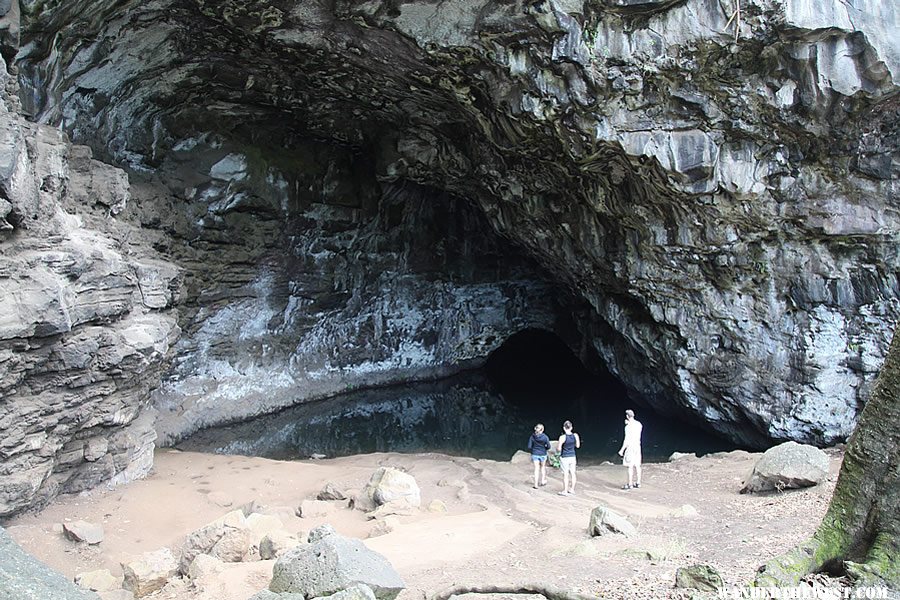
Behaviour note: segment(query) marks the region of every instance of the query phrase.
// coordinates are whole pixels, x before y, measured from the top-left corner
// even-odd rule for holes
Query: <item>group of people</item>
[[[642,461],[641,442],[642,424],[635,419],[634,411],[630,409],[625,411],[624,441],[618,453],[628,470],[628,480],[623,489],[641,488]],[[576,450],[581,447],[581,438],[573,429],[572,421],[563,422],[563,431],[558,440],[559,466],[563,475],[563,490],[558,493],[563,496],[574,495],[577,481],[576,468]],[[537,423],[528,442],[528,447],[534,468],[534,489],[547,485],[547,464],[551,447],[550,439],[544,432],[543,424]]]

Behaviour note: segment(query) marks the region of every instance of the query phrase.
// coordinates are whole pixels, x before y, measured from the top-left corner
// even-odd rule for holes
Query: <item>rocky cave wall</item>
[[[37,122],[55,126],[131,174],[130,202],[115,218],[84,218],[88,229],[151,258],[166,295],[130,311],[176,321],[147,373],[174,357],[152,401],[162,411],[156,426],[168,442],[204,424],[232,420],[351,386],[435,376],[477,361],[519,327],[551,327],[582,298],[579,334],[639,399],[662,412],[688,416],[749,445],[791,438],[825,445],[849,434],[898,318],[898,96],[898,13],[893,4],[862,0],[823,7],[805,0],[742,0],[739,20],[730,1],[551,1],[498,3],[490,0],[342,2],[155,0],[150,2],[22,1],[22,39],[17,61],[23,111]],[[4,407],[17,415],[35,395],[21,387],[3,394]],[[128,379],[141,390],[128,405],[147,407],[154,377]],[[34,342],[27,331],[4,346],[15,360]],[[3,33],[3,56],[18,46],[15,21]],[[421,231],[450,222],[447,245]],[[32,449],[18,452],[53,464],[59,451]],[[123,319],[119,313],[92,322],[102,330]],[[21,241],[30,230],[10,221]],[[546,301],[563,291],[565,307]],[[66,333],[40,343],[64,344]]]

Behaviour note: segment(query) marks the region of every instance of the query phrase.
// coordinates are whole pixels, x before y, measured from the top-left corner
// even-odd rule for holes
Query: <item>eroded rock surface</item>
[[[426,2],[220,2],[159,0],[143,2],[22,2],[22,14],[0,15],[0,54],[17,47],[22,109],[40,123],[58,125],[76,142],[130,173],[104,165],[45,125],[25,124],[9,94],[0,149],[0,229],[6,231],[0,273],[0,358],[4,417],[12,432],[0,473],[0,515],[54,494],[145,472],[153,435],[146,403],[152,386],[160,439],[170,444],[201,427],[241,419],[356,387],[438,377],[479,363],[507,337],[528,326],[557,331],[583,355],[596,354],[639,400],[662,412],[694,419],[750,446],[788,439],[824,445],[847,437],[886,351],[890,331],[900,315],[898,264],[898,13],[890,3],[862,0],[823,8],[810,0],[742,0],[739,20],[726,2]]]

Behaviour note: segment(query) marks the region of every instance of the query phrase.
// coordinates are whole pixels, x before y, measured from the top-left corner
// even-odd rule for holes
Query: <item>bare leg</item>
[[[628,485],[629,487],[633,486],[634,478],[634,466],[632,465],[628,465],[627,470],[628,468]]]
[[[573,470],[571,474],[571,486],[570,491],[573,495],[575,492],[575,488],[577,480],[576,472],[573,468]]]
[[[642,468],[643,467],[639,464],[635,466],[636,474],[636,484],[639,485],[641,484]]]
[[[547,483],[547,471],[546,469],[547,461],[542,461],[541,464],[541,473],[542,477],[541,481],[541,485],[546,485]]]
[[[533,461],[534,467],[534,488],[537,488],[539,484],[539,479],[541,463],[538,461]]]
[[[568,470],[564,468],[563,471],[563,484],[564,482],[563,492],[564,494],[568,492],[568,488],[569,476]]]

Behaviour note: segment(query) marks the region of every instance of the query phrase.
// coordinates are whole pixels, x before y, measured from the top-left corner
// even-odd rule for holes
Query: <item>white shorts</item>
[[[640,446],[626,449],[623,456],[623,466],[640,466],[642,461],[642,455]]]
[[[560,457],[560,464],[561,470],[565,473],[575,473],[576,467],[576,457]]]

